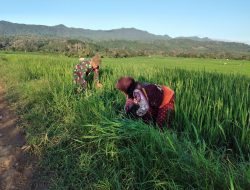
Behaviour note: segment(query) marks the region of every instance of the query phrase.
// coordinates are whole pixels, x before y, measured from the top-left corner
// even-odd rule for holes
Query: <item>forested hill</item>
[[[118,40],[141,41],[165,40],[170,39],[170,37],[166,35],[164,36],[151,34],[151,33],[133,28],[125,28],[110,30],[93,30],[78,28],[73,28],[67,27],[63,25],[50,26],[38,25],[34,25],[18,24],[4,21],[0,21],[0,35],[10,36],[17,35],[25,35],[46,36],[63,37],[83,39],[98,40],[98,41],[103,40]]]
[[[172,38],[168,36],[155,35],[147,32],[132,28],[126,28],[104,31],[106,30],[94,30],[74,28],[70,28],[63,25],[51,26],[17,24],[4,21],[0,21],[0,50],[9,51],[26,51],[53,52],[63,53],[74,56],[91,54],[98,51],[105,55],[115,57],[144,56],[151,55],[155,55],[189,57],[219,58],[242,59],[246,59],[250,60],[250,45],[242,43],[215,41],[208,38],[200,38],[195,36],[191,37],[184,37]]]

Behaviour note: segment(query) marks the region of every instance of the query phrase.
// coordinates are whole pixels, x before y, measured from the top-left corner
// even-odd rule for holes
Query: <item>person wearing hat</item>
[[[80,90],[85,90],[87,87],[87,78],[93,71],[94,75],[94,82],[97,88],[98,86],[98,88],[102,87],[102,85],[99,80],[99,68],[101,61],[100,57],[97,53],[93,58],[90,59],[82,58],[79,59],[80,63],[76,65],[73,71],[74,81],[74,83],[80,87],[82,89]]]
[[[125,112],[130,115],[136,118],[141,118],[147,123],[153,122],[158,125],[162,131],[165,122],[168,128],[170,128],[174,117],[174,91],[165,85],[161,86],[154,84],[143,83],[136,81],[131,77],[121,77],[116,84],[116,88],[124,93],[126,97]]]

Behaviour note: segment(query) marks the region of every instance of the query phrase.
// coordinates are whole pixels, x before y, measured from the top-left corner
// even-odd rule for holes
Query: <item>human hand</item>
[[[102,88],[104,86],[102,84],[98,82],[96,85],[97,88]]]

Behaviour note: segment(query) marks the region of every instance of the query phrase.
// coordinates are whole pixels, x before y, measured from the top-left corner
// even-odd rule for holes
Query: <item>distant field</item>
[[[152,67],[156,68],[175,69],[181,69],[198,71],[215,72],[227,74],[239,74],[247,76],[250,76],[250,61],[245,60],[211,59],[189,58],[164,57],[158,57],[155,56],[151,57],[144,57],[122,58],[103,58],[103,63],[105,68],[105,64],[114,64],[119,63],[131,65],[135,65],[146,64]],[[52,58],[56,56],[52,55],[44,55],[40,53],[27,53],[29,54],[21,53],[8,53],[0,52],[0,59],[5,56],[14,55],[18,55],[22,58],[23,57],[32,55],[40,57],[50,57]],[[66,59],[71,60],[75,63],[78,60],[75,58],[68,58],[63,56],[57,55],[62,59]]]
[[[52,189],[179,189],[250,189],[250,90],[250,62],[246,61],[217,60],[213,59],[195,59],[151,57],[143,57],[120,59],[104,58],[100,76],[104,87],[100,89],[90,88],[85,94],[75,94],[72,82],[72,68],[78,62],[76,58],[69,58],[62,56],[26,54],[2,54],[0,56],[0,80],[7,85],[9,101],[14,102],[22,119],[22,124],[26,130],[28,141],[33,152],[41,157],[42,178],[48,175]],[[173,129],[161,133],[153,126],[149,126],[139,121],[134,121],[125,117],[123,112],[124,96],[113,88],[118,78],[125,75],[130,75],[140,80],[160,84],[166,84],[176,91],[176,115]]]
[[[132,65],[147,64],[148,66],[161,69],[161,68],[168,69],[176,69],[174,68],[181,69],[199,71],[216,72],[228,74],[240,74],[248,76],[250,76],[250,61],[234,60],[212,59],[187,58],[164,57],[139,57],[135,58],[125,58],[127,59],[121,58],[120,59],[108,58],[104,59],[104,63],[111,64],[120,63]]]

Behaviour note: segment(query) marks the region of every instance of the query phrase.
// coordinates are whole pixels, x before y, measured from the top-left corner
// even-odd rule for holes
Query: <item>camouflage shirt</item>
[[[88,75],[92,72],[94,72],[94,80],[95,82],[99,82],[99,67],[98,67],[94,69],[90,63],[90,61],[89,60],[85,60],[76,65],[73,71],[74,81],[77,85],[78,84],[84,85],[87,81],[86,82]]]

